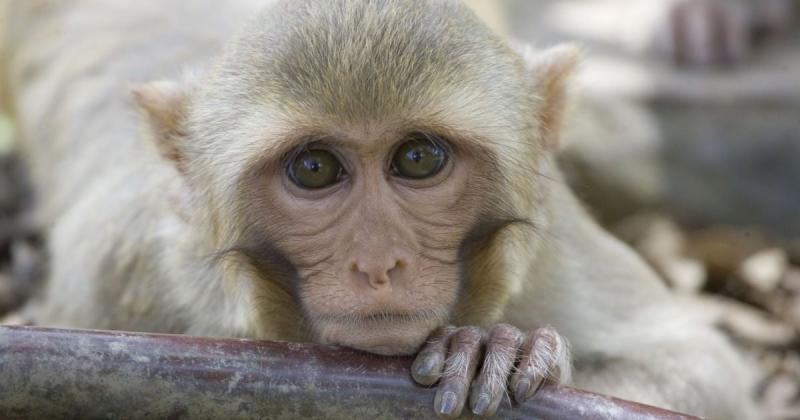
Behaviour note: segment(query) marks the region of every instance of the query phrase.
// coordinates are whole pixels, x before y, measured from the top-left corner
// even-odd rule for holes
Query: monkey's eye
[[[396,151],[392,161],[391,169],[392,173],[403,178],[414,179],[422,179],[431,177],[439,173],[445,165],[447,158],[447,153],[445,149],[436,142],[432,140],[425,135],[416,135],[401,145]]]
[[[299,153],[290,164],[288,168],[289,177],[294,183],[303,188],[310,189],[320,189],[334,184],[340,181],[345,173],[343,167],[339,161],[332,153],[325,150],[317,149],[312,150],[305,150]]]

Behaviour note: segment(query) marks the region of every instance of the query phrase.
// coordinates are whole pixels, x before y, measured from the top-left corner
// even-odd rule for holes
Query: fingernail
[[[489,395],[485,393],[481,393],[478,398],[478,400],[475,404],[472,410],[474,414],[481,416],[485,415],[485,414],[489,407],[490,403],[490,399]]]
[[[424,358],[415,360],[413,368],[416,375],[422,377],[430,377],[433,373],[434,370],[439,363],[438,358],[434,355],[430,355]]]
[[[421,360],[418,359],[414,364],[414,371],[417,375],[422,376],[429,376],[433,368],[434,362],[432,357],[428,357]]]
[[[530,380],[524,379],[519,381],[516,387],[515,392],[515,398],[518,403],[522,403],[526,400],[528,392],[530,388]]]
[[[440,400],[438,405],[437,412],[442,415],[449,416],[453,415],[456,408],[457,402],[457,396],[453,391],[448,391],[443,393]]]

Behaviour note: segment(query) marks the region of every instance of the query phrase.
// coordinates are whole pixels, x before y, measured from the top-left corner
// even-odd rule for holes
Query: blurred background
[[[687,304],[701,309],[742,348],[758,374],[756,397],[770,419],[800,419],[800,151],[800,0],[467,0],[494,29],[510,39],[542,48],[561,42],[575,42],[583,46],[584,59],[575,84],[573,117],[567,122],[562,163],[574,190],[604,225],[638,250]],[[0,110],[0,315],[20,306],[38,288],[47,263],[40,234],[29,218],[32,198],[15,151],[13,121]]]

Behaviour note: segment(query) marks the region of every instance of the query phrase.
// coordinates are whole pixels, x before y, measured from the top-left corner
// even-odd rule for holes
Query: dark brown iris
[[[337,158],[331,153],[325,150],[318,149],[316,150],[306,150],[298,154],[294,159],[289,168],[289,175],[291,180],[299,186],[308,189],[320,189],[337,183],[341,178],[344,172],[341,164]]]
[[[418,135],[413,137],[401,145],[396,151],[392,161],[392,170],[400,177],[411,179],[423,179],[432,177],[439,173],[445,165],[447,157],[445,149],[436,142],[423,135]]]

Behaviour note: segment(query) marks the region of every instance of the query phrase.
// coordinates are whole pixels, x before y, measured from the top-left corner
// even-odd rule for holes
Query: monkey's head
[[[296,337],[296,331],[304,326],[317,341],[344,345],[382,354],[412,354],[436,327],[446,323],[484,324],[497,320],[509,295],[520,286],[525,266],[521,257],[537,246],[537,231],[547,218],[539,209],[547,193],[545,176],[551,165],[564,98],[563,80],[575,65],[575,50],[565,47],[525,58],[489,31],[458,1],[291,0],[277,3],[253,21],[227,49],[206,78],[186,83],[156,83],[137,90],[137,98],[162,153],[174,162],[186,185],[188,223],[197,225],[211,248],[222,255],[228,302],[248,307],[250,334],[277,338]]]

